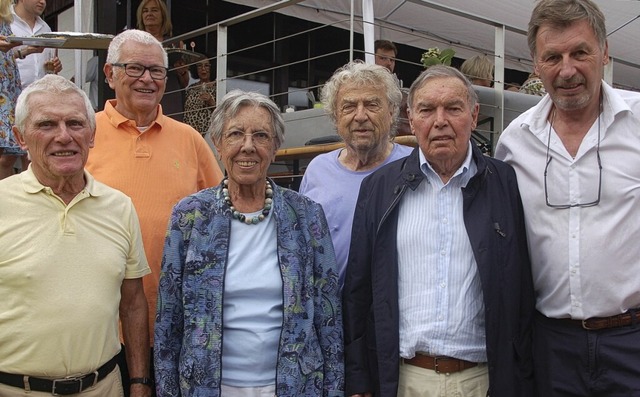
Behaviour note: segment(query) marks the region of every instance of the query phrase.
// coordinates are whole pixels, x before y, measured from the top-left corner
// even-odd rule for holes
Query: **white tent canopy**
[[[349,19],[352,7],[356,22],[354,28],[358,33],[363,33],[363,4],[373,5],[374,25],[374,37],[386,39],[424,49],[432,47],[454,48],[457,56],[464,58],[481,53],[496,55],[496,26],[501,25],[505,27],[504,41],[505,67],[527,71],[531,71],[531,60],[525,34],[530,15],[535,3],[533,0],[486,0],[480,1],[458,0],[352,0],[291,0],[289,6],[282,8],[277,12],[320,23],[332,23],[349,30]],[[640,54],[637,43],[640,38],[640,0],[595,0],[605,15],[610,54],[613,59],[613,83],[623,87],[640,89]],[[226,0],[258,8],[278,3],[288,3],[284,0]]]

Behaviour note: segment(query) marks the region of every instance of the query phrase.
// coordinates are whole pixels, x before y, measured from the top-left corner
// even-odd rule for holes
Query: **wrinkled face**
[[[21,0],[25,11],[30,14],[36,16],[41,16],[46,8],[46,0]]]
[[[375,151],[389,142],[389,135],[392,123],[393,111],[382,86],[364,86],[346,83],[339,89],[336,99],[335,113],[338,134],[342,137],[347,147],[357,151]]]
[[[108,63],[105,66],[105,74],[111,88],[115,90],[118,109],[125,117],[133,118],[131,114],[148,113],[154,113],[165,91],[166,79],[156,80],[152,79],[147,69],[141,77],[131,77],[126,74],[124,68],[115,66]],[[122,44],[119,63],[136,63],[146,66],[164,66],[163,54],[160,47],[152,45],[147,45],[132,41]]]
[[[599,101],[599,96],[604,67],[608,62],[608,47],[600,48],[597,38],[586,20],[580,20],[566,27],[553,27],[549,25],[542,25],[539,29],[536,38],[535,70],[541,79],[554,104],[561,109],[568,110],[582,109],[595,102]]]
[[[32,169],[40,182],[49,186],[53,185],[53,181],[77,176],[83,179],[83,170],[89,154],[89,150],[94,144],[94,133],[91,129],[83,99],[77,93],[64,93],[60,95],[49,93],[34,93],[28,98],[31,111],[26,121],[24,131],[20,132],[14,127],[18,141],[23,149],[28,150],[32,163]]]
[[[262,182],[266,178],[268,167],[274,159],[276,153],[271,116],[265,108],[251,106],[243,106],[232,119],[227,120],[224,126],[221,140],[215,144],[217,150],[225,167],[229,180],[239,185],[251,185]]]
[[[395,54],[393,50],[383,49],[380,48],[376,51],[375,56],[375,64],[382,66],[388,69],[393,74],[395,67]]]
[[[146,2],[142,9],[142,17],[143,23],[145,27],[152,26],[159,26],[163,23],[161,11],[159,6],[156,0],[151,0]]]
[[[472,130],[476,128],[479,105],[471,108],[468,102],[468,93],[465,84],[460,80],[454,77],[437,77],[429,80],[419,89],[414,94],[412,107],[409,111],[409,119],[412,131],[415,136],[422,151],[428,161],[450,161],[462,163],[466,155]]]
[[[210,81],[210,70],[211,66],[209,61],[207,60],[208,61],[203,61],[197,64],[197,72],[199,79],[203,80],[204,81]]]

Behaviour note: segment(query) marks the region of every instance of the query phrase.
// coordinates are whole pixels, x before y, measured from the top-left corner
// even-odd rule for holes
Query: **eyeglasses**
[[[164,79],[167,75],[167,68],[162,66],[146,66],[136,63],[113,63],[112,66],[120,67],[124,68],[125,73],[130,77],[137,78],[141,77],[148,69],[150,75],[152,79],[156,80],[160,80]]]
[[[273,139],[271,134],[265,131],[261,131],[250,133],[245,133],[241,131],[237,130],[232,130],[224,133],[224,139],[227,144],[233,146],[238,145],[243,143],[245,139],[245,136],[249,136],[252,140],[254,145],[259,146],[266,146],[270,145]]]
[[[546,157],[546,163],[544,171],[544,185],[546,205],[549,207],[559,209],[565,209],[577,207],[582,207],[580,208],[595,206],[599,204],[601,198],[602,178],[602,166],[599,152],[601,135],[600,134],[600,116],[598,116],[598,140],[596,148],[596,156],[599,173],[597,198],[593,201],[585,203],[563,204],[554,204],[550,203],[549,199],[547,181],[547,177],[549,166],[552,160],[550,153],[550,139],[553,120],[555,113],[554,114],[549,127]]]

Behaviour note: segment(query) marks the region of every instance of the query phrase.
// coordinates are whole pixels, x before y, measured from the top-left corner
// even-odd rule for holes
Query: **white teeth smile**
[[[153,93],[153,90],[143,89],[137,89],[136,91],[143,93]]]
[[[68,151],[66,152],[59,152],[53,153],[53,156],[59,157],[70,156],[74,155],[75,153],[76,152]]]
[[[253,166],[253,165],[257,164],[257,162],[249,161],[240,161],[239,160],[238,165],[245,167]]]

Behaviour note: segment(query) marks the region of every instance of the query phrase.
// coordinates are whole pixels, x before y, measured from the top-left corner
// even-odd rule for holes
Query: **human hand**
[[[213,99],[212,95],[206,92],[203,92],[198,95],[199,100],[210,106],[214,105],[213,104]]]
[[[18,43],[7,42],[6,36],[4,36],[0,35],[0,51],[5,52],[9,51],[12,48],[20,44]]]
[[[62,71],[62,64],[60,59],[56,56],[52,59],[52,60],[54,68],[53,69],[54,73],[57,74]]]

